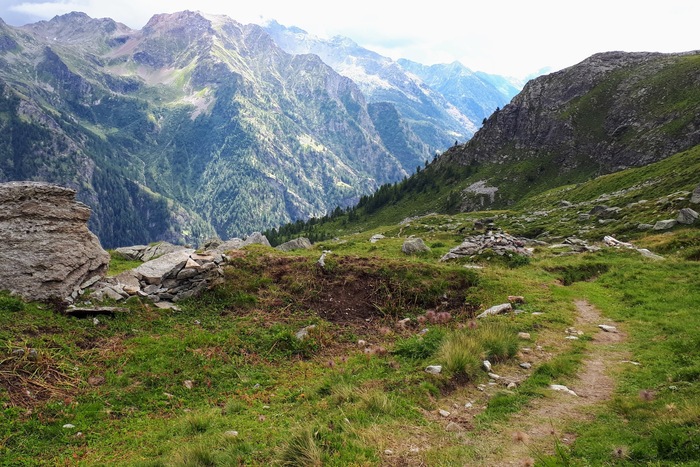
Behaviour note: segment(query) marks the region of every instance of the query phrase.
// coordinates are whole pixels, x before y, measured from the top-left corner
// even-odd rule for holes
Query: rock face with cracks
[[[75,298],[80,291],[106,275],[110,256],[101,246],[97,237],[89,231],[87,224],[91,211],[89,207],[75,200],[75,191],[68,188],[37,182],[9,182],[0,185],[0,287],[30,300],[62,300]]]

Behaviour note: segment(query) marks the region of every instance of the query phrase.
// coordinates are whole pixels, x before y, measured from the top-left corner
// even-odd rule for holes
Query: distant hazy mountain
[[[399,63],[360,46],[348,38],[339,36],[328,40],[320,38],[298,28],[284,26],[272,21],[265,28],[282,49],[290,53],[296,54],[311,53],[317,55],[339,73],[352,79],[366,95],[370,103],[389,103],[395,106],[399,115],[429,148],[442,150],[453,144],[455,140],[463,141],[470,138],[490,111],[472,112],[472,106],[490,107],[490,103],[470,103],[463,108],[459,99],[453,100],[414,70],[408,70]],[[467,90],[476,99],[482,98],[498,103],[492,106],[491,111],[509,101],[515,88],[509,86],[506,98],[493,84],[485,80],[478,80],[479,90]],[[442,82],[444,89],[449,89],[451,84]],[[451,83],[455,86],[469,86],[465,84]],[[450,79],[446,75],[443,81]]]
[[[82,13],[74,13],[15,29],[0,21],[0,181],[27,179],[55,182],[77,188],[79,198],[94,209],[91,226],[106,247],[164,239],[196,243],[209,235],[235,236],[324,213],[338,205],[349,205],[381,184],[404,178],[428,151],[394,109],[385,105],[369,105],[360,87],[312,55],[292,55],[282,50],[260,26],[240,24],[228,17],[184,12],[154,16],[140,32],[108,19],[93,19]]]
[[[465,115],[473,121],[478,121],[480,125],[482,120],[492,114],[496,109],[505,105],[522,89],[514,85],[512,80],[496,75],[473,71],[458,62],[428,66],[402,59],[397,62],[409,72],[417,76],[430,87],[442,95]]]

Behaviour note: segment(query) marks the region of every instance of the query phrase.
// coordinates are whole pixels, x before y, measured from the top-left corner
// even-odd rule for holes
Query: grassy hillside
[[[638,224],[652,224],[660,220],[675,218],[679,209],[690,206],[688,194],[700,181],[700,145],[656,163],[594,178],[573,184],[569,177],[539,175],[531,184],[516,184],[495,192],[493,196],[513,200],[507,203],[495,203],[502,210],[483,212],[479,206],[489,204],[490,195],[478,185],[482,180],[486,189],[494,185],[502,186],[512,173],[538,172],[537,161],[512,165],[473,165],[464,167],[442,166],[434,162],[408,179],[393,185],[386,185],[374,194],[363,198],[357,206],[346,211],[338,210],[326,218],[300,222],[266,232],[274,245],[303,234],[317,240],[365,231],[386,230],[386,226],[394,224],[393,230],[400,231],[399,223],[405,220],[437,213],[445,216],[442,223],[449,224],[456,220],[467,223],[484,218],[497,218],[497,226],[513,234],[531,237],[562,237],[574,235],[584,238],[600,240],[603,235],[616,235],[623,239],[634,239],[643,234]],[[579,214],[588,214],[592,208],[601,205],[620,208],[620,212],[603,222],[595,215],[583,221]],[[472,212],[458,212],[466,208]],[[477,189],[469,189],[477,183]]]
[[[700,231],[697,225],[661,232],[634,230],[627,225],[673,217],[679,208],[690,206],[688,192],[700,179],[697,148],[659,163],[536,194],[505,211],[431,215],[400,224],[393,219],[412,214],[407,198],[372,216],[354,211],[360,221],[349,222],[347,212],[318,227],[339,238],[317,242],[311,250],[287,254],[257,245],[233,253],[224,285],[180,304],[182,310],[163,310],[134,298],[121,313],[82,320],[62,316],[47,307],[0,294],[0,405],[0,457],[5,465],[270,465],[494,465],[504,460],[539,465],[697,465],[700,461],[700,367],[700,319],[694,310],[700,301]],[[480,222],[518,234],[537,231],[551,241],[576,233],[599,246],[603,235],[612,234],[664,256],[663,260],[648,259],[633,250],[604,247],[598,252],[575,254],[543,244],[535,247],[533,257],[500,257],[491,253],[452,262],[437,261],[466,236],[481,233]],[[566,385],[585,395],[590,362],[595,354],[605,362],[599,373],[612,378],[605,397],[569,399],[549,389],[550,384]],[[475,314],[507,301],[509,295],[524,296],[521,313],[476,320]],[[614,222],[579,221],[577,213],[602,203],[622,209]],[[432,251],[409,257],[400,252],[404,238],[413,235],[423,238]],[[600,343],[598,324],[616,324],[620,340]],[[414,191],[415,200],[437,200],[444,187]],[[594,305],[600,314],[588,321],[581,321],[581,301]],[[482,368],[482,359],[491,361],[497,381]],[[330,250],[323,270],[315,264],[323,250]],[[425,372],[427,365],[443,365],[441,374]],[[521,427],[532,425],[544,427],[537,436]],[[374,232],[387,236],[375,243],[368,242]]]

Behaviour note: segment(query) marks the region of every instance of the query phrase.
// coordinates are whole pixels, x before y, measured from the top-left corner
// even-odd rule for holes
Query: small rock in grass
[[[238,437],[239,434],[238,431],[233,430],[229,430],[229,431],[224,432],[224,437],[229,438],[234,438]]]
[[[490,372],[492,368],[492,367],[491,363],[487,360],[484,360],[483,363],[483,368],[488,372]]]
[[[577,396],[577,394],[566,386],[562,385],[552,384],[551,386],[550,384],[550,389],[557,391],[564,392],[571,395],[576,396]]]
[[[530,333],[524,332],[519,332],[518,335],[519,338],[522,339],[527,340],[531,339],[531,337]]]
[[[192,380],[185,380],[183,383],[184,386],[188,389],[192,389],[194,384]]]
[[[440,365],[431,365],[426,367],[425,371],[432,374],[440,374],[442,370],[442,366]]]
[[[458,424],[454,422],[450,422],[446,427],[445,430],[448,432],[457,432],[462,431],[462,427]]]
[[[604,331],[614,333],[618,332],[615,326],[606,325],[602,324],[597,326]]]
[[[309,335],[309,331],[316,328],[316,325],[310,325],[298,331],[295,335],[296,339],[301,340],[302,340],[306,339]]]
[[[513,389],[517,388],[517,384],[515,382],[511,382],[507,385],[507,389]]]
[[[521,362],[519,366],[524,369],[530,369],[532,365],[528,362],[523,362],[522,364]]]
[[[488,375],[491,379],[497,380],[501,378],[500,376],[494,373],[489,372]]]
[[[75,428],[75,425],[71,424],[64,424],[63,427],[65,429],[71,429]]]
[[[574,336],[570,335],[568,336],[566,336],[565,339],[570,340],[579,340],[578,336]]]
[[[476,317],[478,319],[483,318],[488,316],[492,316],[506,313],[512,311],[512,307],[511,303],[507,303],[493,306],[483,312]]]
[[[442,417],[448,417],[450,416],[450,412],[442,409],[441,410],[440,408],[439,413]]]
[[[385,455],[392,455],[395,453],[392,450],[388,449],[387,448],[384,452]]]

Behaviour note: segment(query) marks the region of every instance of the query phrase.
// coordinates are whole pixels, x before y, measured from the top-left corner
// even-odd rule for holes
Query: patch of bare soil
[[[626,336],[614,322],[601,318],[599,311],[587,301],[582,300],[574,302],[578,311],[577,326],[584,329],[596,329],[592,342],[576,380],[568,386],[577,396],[561,392],[552,391],[552,397],[532,401],[529,406],[513,417],[497,432],[488,434],[493,438],[484,443],[484,457],[478,462],[482,465],[497,466],[526,466],[534,464],[533,456],[537,454],[552,454],[556,442],[563,444],[571,444],[577,436],[571,433],[565,433],[561,430],[571,421],[585,419],[591,417],[593,407],[611,398],[616,383],[610,374],[625,358],[624,351],[616,345],[625,340]],[[617,332],[607,332],[597,327],[600,323],[617,327]]]

